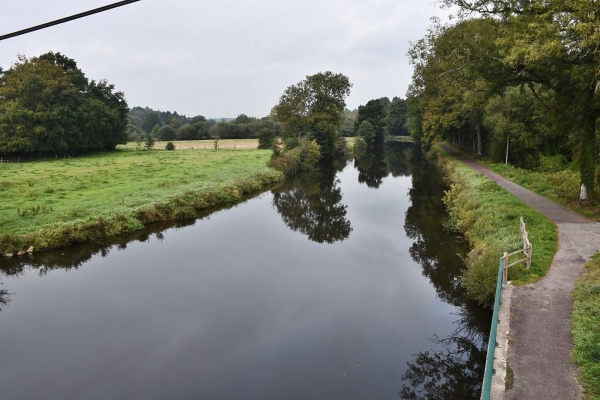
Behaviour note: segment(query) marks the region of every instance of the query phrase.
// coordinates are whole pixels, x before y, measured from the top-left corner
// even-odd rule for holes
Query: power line
[[[94,9],[50,22],[39,25],[11,33],[0,36],[0,40],[6,39],[32,32],[49,27],[60,24],[91,15],[102,12],[125,5],[136,2],[141,0],[125,0],[105,6]]]

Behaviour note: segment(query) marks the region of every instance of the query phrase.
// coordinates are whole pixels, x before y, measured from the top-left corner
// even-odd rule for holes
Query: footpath
[[[534,284],[522,285],[513,285],[511,297],[510,326],[507,366],[513,371],[512,386],[506,391],[505,398],[509,400],[561,400],[582,399],[582,390],[577,381],[577,370],[570,357],[572,346],[571,327],[572,293],[575,283],[583,270],[582,266],[595,254],[600,252],[600,223],[590,220],[520,186],[495,173],[443,144],[442,148],[463,163],[494,181],[527,204],[545,215],[558,226],[558,250],[546,276]]]

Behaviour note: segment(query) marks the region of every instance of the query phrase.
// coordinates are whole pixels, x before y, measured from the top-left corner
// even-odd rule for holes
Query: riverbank
[[[36,252],[104,238],[135,231],[152,222],[170,220],[183,220],[195,218],[197,210],[223,203],[240,200],[244,194],[258,191],[270,184],[284,180],[282,174],[266,166],[271,154],[270,150],[236,149],[203,150],[148,151],[127,149],[75,158],[46,160],[23,163],[5,163],[0,167],[0,254],[13,253],[33,246]],[[219,141],[225,147],[228,141]]]
[[[576,282],[581,274],[584,263],[600,250],[600,225],[568,210],[488,170],[446,147],[448,151],[475,170],[484,174],[533,207],[542,212],[557,225],[559,233],[559,249],[554,258],[548,274],[537,283],[515,286],[511,300],[511,326],[508,362],[513,374],[506,398],[568,398],[577,399],[582,397],[581,387],[577,380],[577,371],[571,360],[571,353],[581,369],[582,382],[586,388],[585,398],[594,398],[597,394],[597,380],[598,362],[593,360],[597,345],[593,309],[600,301],[594,291],[588,289],[596,287],[598,265],[593,263],[588,267],[589,271],[577,285],[575,308],[571,296]],[[572,310],[574,328],[571,333],[571,314]],[[575,347],[573,351],[572,334],[575,338]]]

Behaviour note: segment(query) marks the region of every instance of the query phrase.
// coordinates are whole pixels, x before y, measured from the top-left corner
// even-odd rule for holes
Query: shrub
[[[468,255],[466,261],[467,267],[462,276],[462,283],[469,293],[469,297],[484,305],[491,305],[495,295],[497,277],[500,259],[502,251],[498,245],[491,243],[477,243]]]

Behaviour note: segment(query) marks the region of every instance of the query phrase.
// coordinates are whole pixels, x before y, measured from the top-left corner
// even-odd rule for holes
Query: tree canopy
[[[0,74],[0,154],[30,154],[82,152],[114,149],[116,145],[127,141],[126,131],[128,107],[123,94],[114,90],[114,86],[105,81],[89,81],[78,67],[75,61],[59,53],[50,52],[37,57],[29,58],[20,55],[17,62]]]
[[[527,125],[509,124],[503,126],[519,131],[519,140],[512,143],[522,152],[558,151],[563,153],[571,149],[570,157],[579,162],[583,191],[593,195],[597,162],[596,126],[600,110],[600,100],[598,88],[600,72],[600,30],[600,12],[594,1],[568,0],[561,1],[527,0],[510,1],[496,0],[446,0],[445,4],[459,7],[459,21],[451,26],[434,26],[425,38],[415,43],[409,53],[415,67],[413,82],[409,91],[410,122],[411,133],[427,144],[444,137],[455,143],[480,154],[497,147],[501,136],[505,146],[511,144],[507,135],[503,134],[489,121],[505,121],[497,118],[517,118],[518,105],[531,104],[532,98],[539,106],[530,108]],[[559,136],[568,146],[555,146]],[[501,107],[503,102],[513,105],[512,111]],[[526,163],[535,168],[535,156]]]
[[[335,151],[335,145],[344,116],[345,100],[350,93],[352,85],[347,77],[342,74],[337,74],[327,71],[308,76],[302,81],[287,88],[274,109],[275,114],[282,126],[282,137],[298,139],[306,136],[316,141],[320,147],[321,157],[327,159],[333,158]]]

